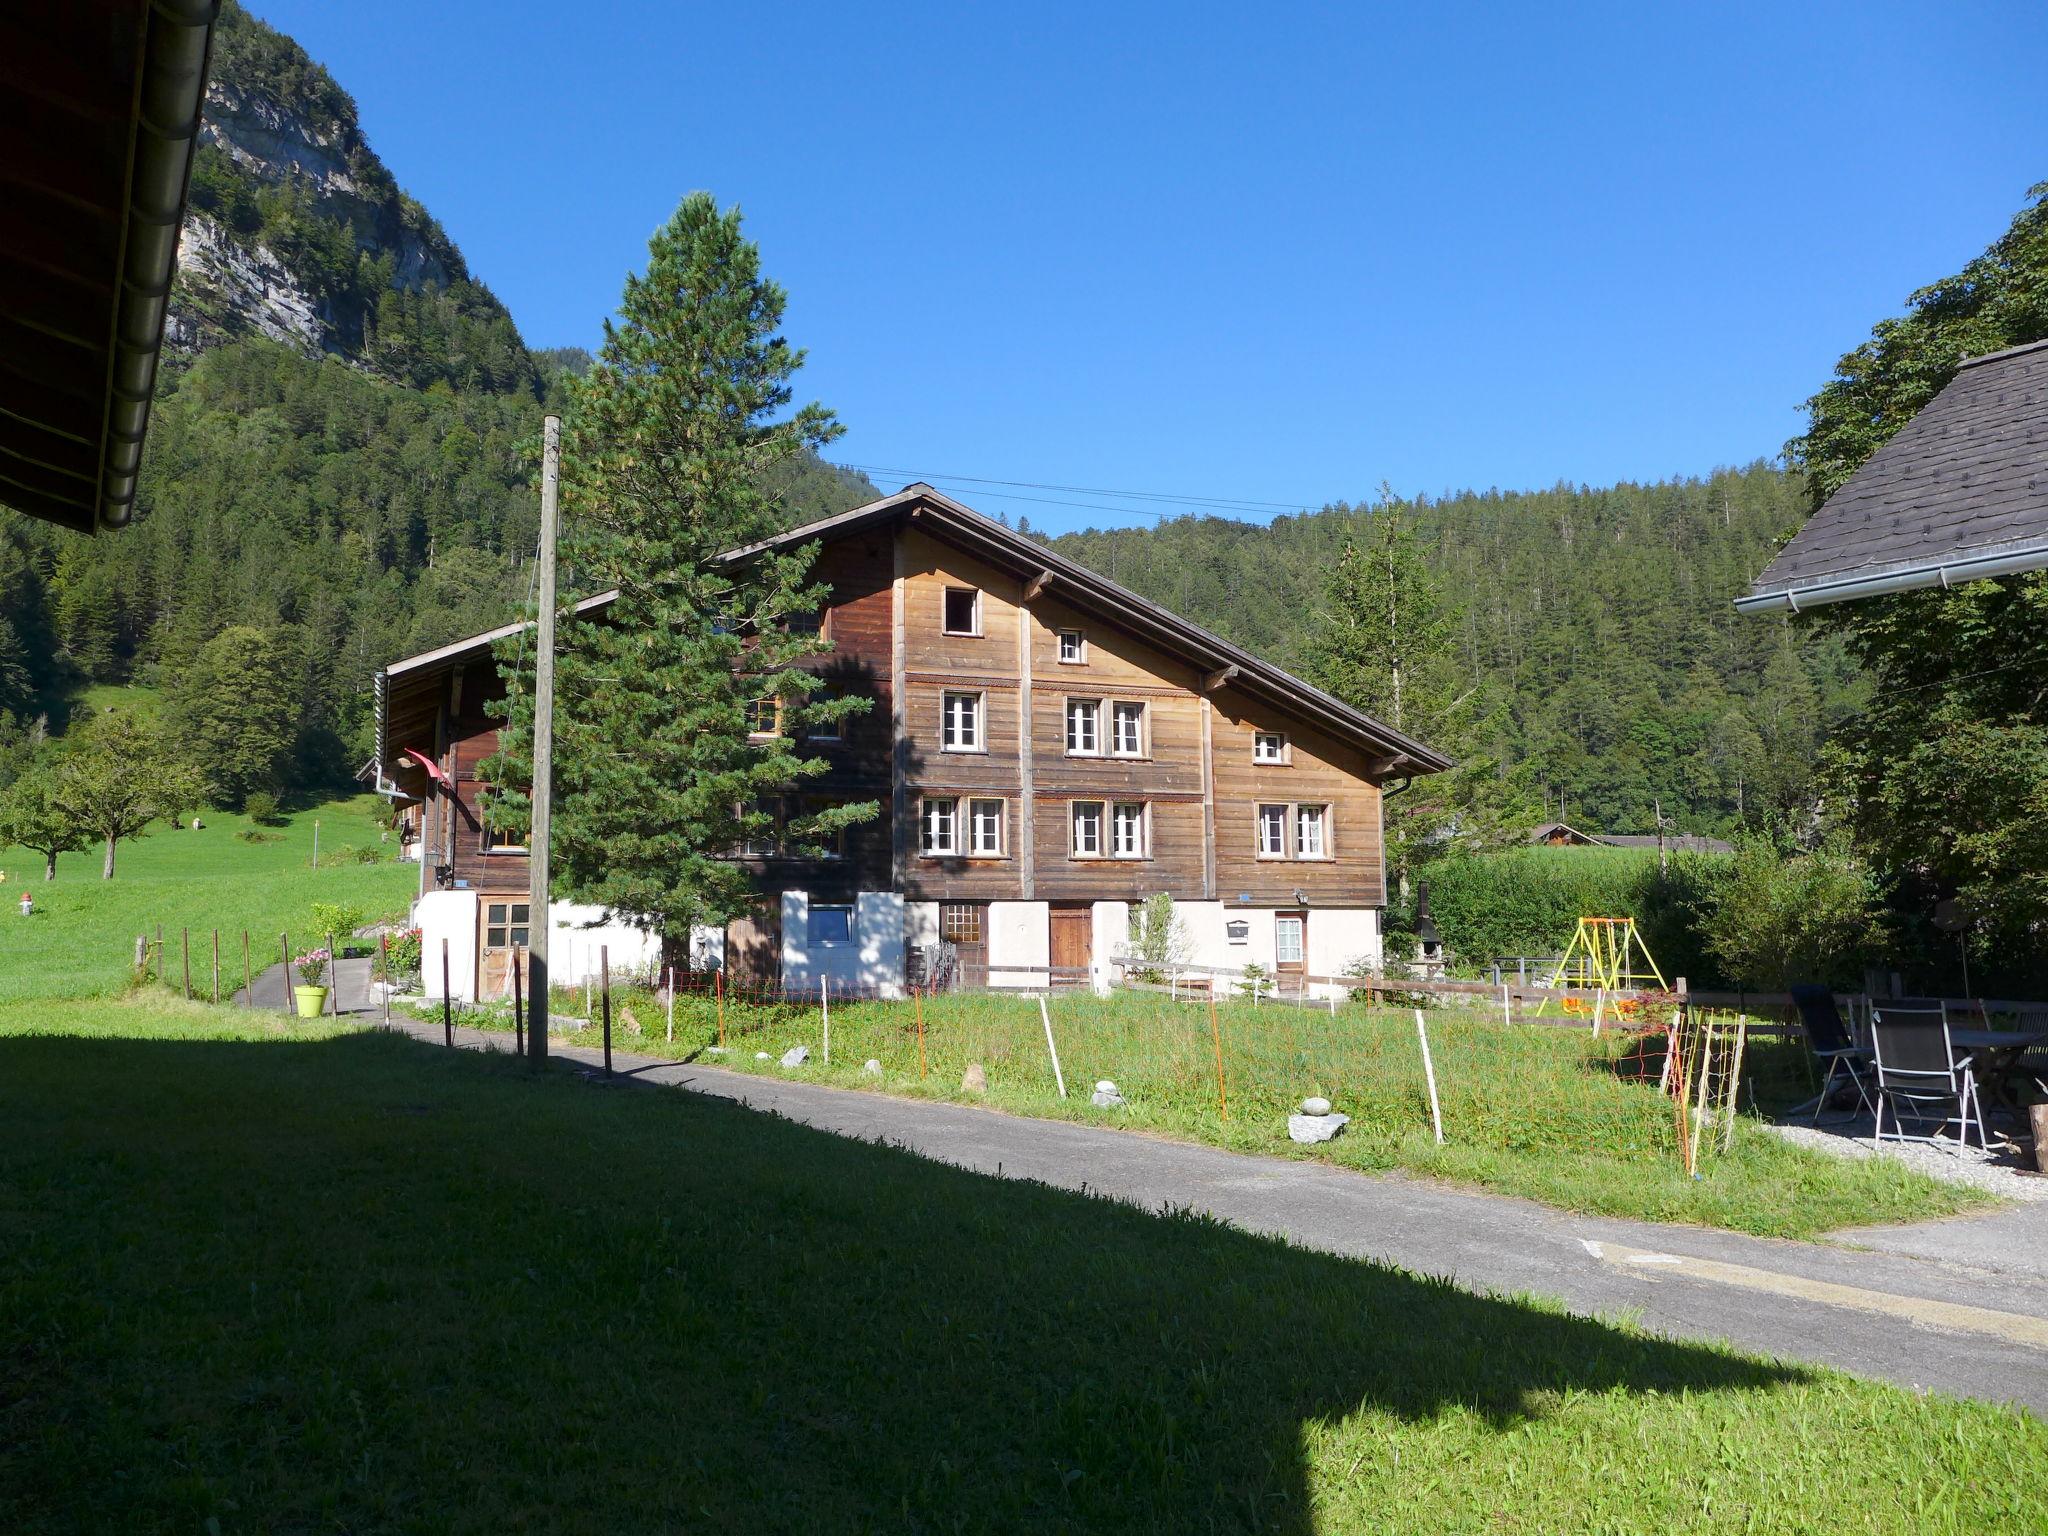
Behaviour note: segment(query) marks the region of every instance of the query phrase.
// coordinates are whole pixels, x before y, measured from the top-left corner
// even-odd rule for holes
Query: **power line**
[[[1004,486],[1022,489],[1102,496],[1249,512],[1280,511],[1290,512],[1306,510],[1301,503],[1110,488],[1045,482],[1030,482],[943,472],[923,471],[896,466],[845,463],[843,467],[871,474],[912,476],[935,484],[940,481],[987,486]],[[1053,504],[1086,506],[1090,504],[1058,502]],[[1128,510],[1114,507],[1105,510]]]

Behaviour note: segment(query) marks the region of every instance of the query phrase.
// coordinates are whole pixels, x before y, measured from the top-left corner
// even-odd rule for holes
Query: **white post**
[[[673,1032],[675,987],[672,962],[667,969],[667,1040],[673,1043]]]
[[[1045,997],[1041,995],[1038,1001],[1046,1039],[1060,1097],[1064,1100],[1067,1096],[1053,1032],[1051,1026]]]
[[[1337,1003],[1338,997],[1338,991],[1334,986],[1328,995],[1329,1013],[1332,1017],[1336,1016],[1338,1009]]]
[[[1431,1053],[1422,1011],[1416,1008],[1414,1015],[1420,1041],[1436,1143],[1442,1145],[1444,1140],[1439,1103]]]
[[[1595,1040],[1599,1038],[1604,1013],[1605,987],[1601,986],[1596,993],[1596,1004],[1593,1019],[1593,1036]]]
[[[1511,1026],[1511,1017],[1510,998],[1508,985],[1503,981],[1501,988],[1501,996],[1504,1026]]]
[[[823,1063],[829,1067],[830,1060],[829,1009],[829,976],[821,976],[820,983],[822,1030],[822,1051]]]

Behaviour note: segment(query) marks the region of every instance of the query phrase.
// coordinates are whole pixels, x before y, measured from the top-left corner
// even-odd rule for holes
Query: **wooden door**
[[[780,983],[780,913],[778,907],[764,907],[753,913],[734,918],[728,924],[726,935],[725,971],[728,986],[752,990],[775,989]]]
[[[1075,970],[1086,971],[1092,961],[1092,903],[1056,904],[1050,907],[1050,964],[1056,974],[1051,978],[1054,985],[1081,985],[1087,978],[1071,974],[1061,975],[1057,972]]]
[[[952,945],[957,955],[957,984],[978,987],[987,984],[987,904],[975,902],[941,902],[939,908],[939,935],[941,940]]]
[[[530,904],[522,899],[486,896],[479,904],[479,925],[477,999],[483,1001],[509,997],[511,965],[515,953],[528,947]]]
[[[1299,992],[1304,989],[1306,970],[1306,913],[1301,911],[1280,911],[1275,914],[1275,968],[1280,990]]]

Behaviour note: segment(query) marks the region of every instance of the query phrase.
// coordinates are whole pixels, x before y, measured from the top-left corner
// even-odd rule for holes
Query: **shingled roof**
[[[2048,567],[2048,340],[1966,360],[1951,381],[1840,487],[1734,604],[1741,611],[1790,610],[1913,588],[1950,585]]]

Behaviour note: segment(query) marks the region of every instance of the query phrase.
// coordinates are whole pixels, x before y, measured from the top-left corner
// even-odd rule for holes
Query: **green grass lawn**
[[[481,1055],[143,997],[87,1001],[53,1016],[39,1005],[0,1006],[0,1531],[745,1531],[2016,1532],[2048,1529],[2048,1431],[2032,1417],[1682,1343],[1184,1218],[961,1171],[681,1092],[602,1087]]]
[[[382,802],[366,795],[293,815],[279,827],[257,829],[269,840],[251,843],[236,836],[251,825],[245,816],[205,812],[203,831],[157,825],[145,838],[119,845],[114,880],[102,881],[99,849],[61,856],[55,881],[44,881],[41,856],[19,848],[0,848],[0,1002],[102,995],[122,988],[132,975],[135,936],[163,927],[171,976],[178,977],[180,930],[190,930],[195,986],[210,987],[212,931],[221,931],[224,995],[241,982],[241,932],[250,930],[254,967],[276,961],[280,931],[290,931],[297,946],[312,939],[310,908],[315,901],[353,903],[375,915],[402,913],[417,888],[418,866],[399,862],[357,863],[349,850],[379,848]],[[22,919],[17,906],[23,888],[35,898],[36,913]],[[321,867],[312,869],[314,821],[320,822]]]
[[[1841,1161],[1787,1143],[1740,1115],[1729,1153],[1705,1156],[1697,1180],[1683,1174],[1671,1099],[1628,1074],[1626,1057],[1642,1048],[1623,1033],[1501,1024],[1489,1014],[1432,1013],[1429,1021],[1447,1144],[1434,1143],[1413,1013],[1348,1005],[1335,1013],[1232,1001],[1218,1006],[1225,1094],[1219,1106],[1216,1045],[1206,1006],[1143,993],[1055,995],[1049,1005],[1069,1095],[1059,1098],[1034,997],[950,994],[923,1002],[925,1072],[920,1076],[915,1004],[872,1002],[835,1004],[828,1066],[818,1004],[725,1003],[726,1052],[702,1054],[718,1040],[717,1003],[685,992],[678,999],[673,1042],[659,998],[638,990],[617,995],[615,1045],[781,1076],[780,1054],[801,1043],[812,1053],[803,1078],[912,1096],[988,1102],[1014,1112],[1134,1128],[1241,1150],[1318,1157],[1363,1170],[1408,1169],[1589,1212],[1803,1238],[1846,1225],[1924,1218],[1992,1205],[1989,1195],[1925,1177],[1892,1159]],[[1803,1047],[1756,1040],[1746,1055],[1744,1105],[1753,1087],[1767,1107],[1807,1096]],[[1340,1139],[1309,1150],[1286,1138],[1286,1116],[1309,1094],[1325,1095],[1353,1119]],[[1116,1082],[1129,1107],[1094,1109],[1089,1093],[1098,1078]],[[982,1064],[990,1087],[984,1098],[961,1090],[967,1063]],[[466,1022],[510,1030],[508,1010],[471,1013]],[[585,1029],[565,1038],[595,1046],[599,1034]],[[558,1003],[581,1011],[581,993]]]

